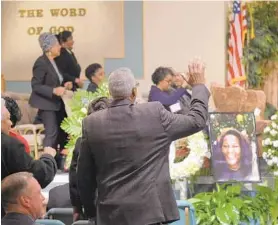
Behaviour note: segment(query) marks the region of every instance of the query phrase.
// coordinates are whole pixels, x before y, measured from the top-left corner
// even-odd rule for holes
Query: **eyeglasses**
[[[163,80],[165,81],[169,84],[173,83],[172,82],[172,80]]]

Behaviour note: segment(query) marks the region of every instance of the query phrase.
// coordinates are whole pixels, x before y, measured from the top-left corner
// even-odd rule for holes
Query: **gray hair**
[[[33,178],[33,174],[28,172],[20,172],[9,175],[1,181],[1,197],[2,205],[4,209],[7,209],[10,204],[17,204],[17,199],[20,195],[21,193],[25,191],[28,184],[29,179]]]
[[[136,86],[136,81],[132,72],[129,68],[123,68],[125,67],[117,69],[111,73],[108,79],[108,83],[109,91],[113,99],[122,99],[130,97],[132,93],[132,91]]]
[[[174,69],[172,69],[168,67],[160,67],[156,68],[156,69],[152,75],[152,80],[155,85],[157,85],[163,80],[164,80],[167,75],[169,75],[174,76],[175,74],[173,70]]]
[[[55,44],[59,43],[58,40],[54,34],[48,33],[42,33],[39,37],[39,42],[41,49],[42,47],[43,52],[48,52]]]

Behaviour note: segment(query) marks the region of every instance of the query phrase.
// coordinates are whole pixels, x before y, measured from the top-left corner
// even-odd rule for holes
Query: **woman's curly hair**
[[[5,96],[6,97],[2,97],[5,101],[5,105],[10,114],[10,119],[12,122],[12,127],[16,127],[14,126],[21,120],[22,116],[21,110],[20,109],[16,101],[13,99],[9,97]]]

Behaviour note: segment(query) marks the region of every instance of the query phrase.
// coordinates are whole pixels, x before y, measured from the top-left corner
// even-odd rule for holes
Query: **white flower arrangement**
[[[267,126],[264,130],[264,137],[262,142],[263,148],[263,152],[262,156],[266,162],[269,167],[270,171],[271,171],[275,174],[273,175],[278,177],[278,124],[278,112],[271,117],[271,122],[269,126]]]
[[[182,162],[174,163],[174,161],[170,161],[170,175],[172,180],[182,180],[187,179],[193,176],[202,168],[204,161],[204,157],[210,158],[210,152],[208,147],[208,143],[203,132],[199,132],[195,134],[188,137],[187,138],[187,146],[190,150],[189,154]]]

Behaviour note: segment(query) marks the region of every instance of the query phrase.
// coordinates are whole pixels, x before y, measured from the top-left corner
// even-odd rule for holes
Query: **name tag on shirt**
[[[178,103],[180,102],[176,103],[172,105],[170,105],[170,108],[171,112],[175,113],[176,112],[180,111],[181,109],[180,103]]]

